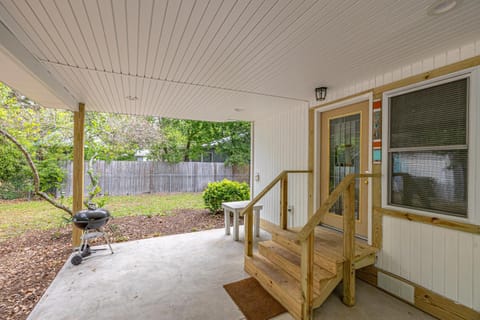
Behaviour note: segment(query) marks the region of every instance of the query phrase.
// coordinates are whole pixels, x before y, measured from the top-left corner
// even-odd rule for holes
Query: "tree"
[[[64,174],[63,170],[58,166],[58,161],[65,160],[71,151],[71,117],[71,113],[42,108],[24,96],[20,95],[8,87],[0,83],[0,127],[11,135],[31,156],[32,160],[38,169],[38,173],[41,178],[40,191],[53,191],[61,184]],[[0,188],[2,192],[2,196],[7,198],[16,197],[34,189],[28,164],[22,160],[23,156],[20,149],[15,147],[3,135],[0,139],[0,161],[1,165],[0,180]]]
[[[45,192],[41,191],[40,186],[40,179],[38,171],[28,151],[14,137],[4,130],[0,128],[0,134],[4,136],[4,137],[12,142],[21,152],[25,157],[29,166],[32,171],[33,175],[34,193],[36,194],[56,207],[67,212],[73,217],[73,210],[56,201]]]
[[[86,159],[90,159],[95,154],[97,159],[102,160],[134,160],[134,155],[137,150],[144,149],[149,149],[162,135],[158,122],[155,118],[151,117],[129,116],[125,115],[87,112],[85,123],[85,151]]]
[[[183,161],[190,161],[198,158],[204,151],[202,145],[212,140],[214,136],[213,124],[211,122],[201,121],[181,120],[177,119],[161,118],[159,124],[163,135],[163,139],[159,140],[156,144],[152,146],[151,158],[161,160],[173,163],[177,163]]]
[[[227,122],[217,124],[218,131],[216,135],[224,137],[221,143],[216,144],[215,150],[219,153],[226,155],[226,164],[233,165],[244,165],[250,163],[251,147],[251,125],[249,122],[239,121]]]
[[[163,137],[157,144],[152,147],[151,158],[176,163],[183,161],[192,161],[199,160],[202,154],[213,149],[218,153],[226,155],[226,164],[248,164],[250,160],[250,123],[246,122],[214,122],[160,118],[160,125]]]

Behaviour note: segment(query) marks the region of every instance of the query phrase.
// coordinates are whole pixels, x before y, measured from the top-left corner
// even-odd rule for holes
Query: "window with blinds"
[[[389,97],[388,175],[388,204],[437,213],[467,217],[468,175],[468,101],[469,79],[465,78],[450,82],[394,96]]]

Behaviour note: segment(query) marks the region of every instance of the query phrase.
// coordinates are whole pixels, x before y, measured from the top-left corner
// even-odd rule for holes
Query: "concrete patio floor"
[[[33,320],[47,319],[51,320],[64,319],[164,319],[244,319],[243,315],[222,286],[228,283],[243,279],[249,276],[243,271],[243,242],[232,241],[232,236],[225,236],[223,228],[187,234],[177,235],[113,244],[114,254],[103,251],[94,254],[77,267],[67,262],[30,315],[28,319]],[[361,281],[357,282],[357,303],[355,307],[349,308],[341,303],[338,291],[329,298],[324,305],[315,311],[315,319],[433,319],[432,317]],[[278,320],[292,319],[288,313],[274,318]],[[261,239],[269,239],[269,234],[262,232]]]

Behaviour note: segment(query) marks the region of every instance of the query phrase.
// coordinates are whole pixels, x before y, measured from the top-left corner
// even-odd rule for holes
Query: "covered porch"
[[[480,311],[480,277],[477,271],[480,261],[480,214],[475,210],[480,188],[471,183],[464,194],[465,209],[460,216],[409,206],[392,206],[387,197],[391,165],[389,143],[389,97],[432,86],[454,77],[463,77],[462,105],[460,143],[446,146],[448,150],[459,147],[474,169],[480,150],[478,136],[480,92],[480,4],[476,1],[435,0],[383,1],[248,1],[54,1],[0,0],[0,80],[45,106],[70,110],[75,113],[73,212],[83,207],[84,121],[86,111],[213,121],[252,121],[251,194],[255,201],[265,194],[263,218],[286,230],[303,229],[291,241],[300,245],[301,261],[293,276],[285,269],[284,278],[294,278],[302,289],[296,293],[297,319],[340,317],[359,319],[425,317],[423,313],[355,279],[355,233],[380,251],[372,257],[374,285],[435,316],[447,319],[477,319]],[[246,248],[223,235],[221,230],[168,237],[116,245],[117,255],[94,258],[75,269],[67,263],[30,318],[36,319],[97,314],[101,318],[125,317],[186,319],[204,317],[243,318],[220,286],[245,277],[244,262],[254,257],[250,207],[246,212]],[[352,308],[342,305],[335,292],[315,312],[315,229],[327,216],[336,222],[327,225],[345,231],[344,257],[336,270],[347,284],[343,292],[344,302]],[[348,120],[357,126],[349,141],[342,140]],[[460,108],[454,103],[445,107],[446,119]],[[336,213],[329,210],[341,195],[345,200]],[[420,117],[411,116],[422,121],[438,111],[434,106]],[[285,177],[286,170],[301,171],[301,177]],[[416,133],[409,120],[405,118],[406,132]],[[325,130],[340,118],[337,132]],[[315,95],[317,88],[328,88],[327,95]],[[73,243],[78,245],[80,232],[73,230]],[[427,92],[425,96],[438,100],[440,95]],[[428,174],[429,161],[418,175]],[[290,292],[284,289],[277,297],[287,297]],[[455,182],[444,189],[459,189]],[[351,174],[352,178],[345,183],[339,181]],[[281,191],[266,194],[271,187]],[[454,123],[447,131],[460,127]],[[416,127],[430,127],[423,122]],[[477,173],[469,170],[476,181]]]
[[[243,227],[240,228],[240,241],[234,241],[220,229],[114,244],[115,254],[99,253],[86,260],[79,266],[74,266],[67,262],[28,318],[32,320],[48,319],[53,320],[80,318],[107,319],[246,319],[224,289],[223,285],[249,277],[243,270]],[[433,319],[432,317],[362,281],[357,280],[357,303],[355,307],[348,307],[341,302],[341,290],[336,290],[321,307],[315,310],[314,319],[384,319],[386,314],[391,319]],[[270,235],[262,230],[259,241],[270,239]],[[274,318],[280,320],[293,318],[286,313]]]

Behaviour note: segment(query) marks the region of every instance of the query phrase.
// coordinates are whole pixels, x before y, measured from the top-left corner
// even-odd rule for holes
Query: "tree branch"
[[[85,206],[89,207],[89,204],[95,197],[98,193],[97,187],[99,184],[99,176],[94,173],[93,166],[94,159],[96,158],[97,154],[96,152],[91,158],[88,163],[88,166],[87,173],[90,178],[91,182],[90,190],[88,194],[88,198],[84,201]]]
[[[46,193],[41,191],[39,186],[40,180],[39,176],[38,171],[30,155],[26,149],[14,137],[0,127],[0,134],[4,136],[14,144],[22,153],[25,157],[29,166],[32,170],[34,183],[34,193],[36,194],[54,206],[68,213],[73,217],[73,211],[69,208],[57,202]]]

